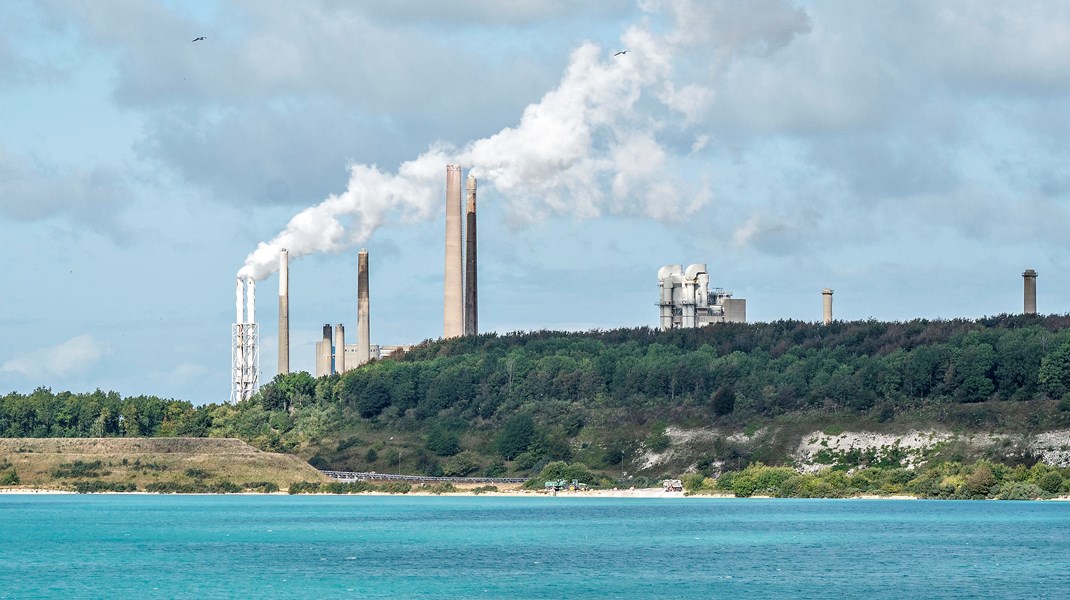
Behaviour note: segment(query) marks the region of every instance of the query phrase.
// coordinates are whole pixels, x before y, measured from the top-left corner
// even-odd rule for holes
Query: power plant
[[[466,199],[462,215],[460,166],[446,165],[443,318],[443,339],[478,334],[477,235],[477,180],[471,173],[466,179]],[[719,287],[711,288],[707,264],[698,263],[684,266],[677,264],[663,266],[658,270],[659,301],[659,326],[662,330],[696,328],[713,324],[746,322],[746,301]],[[370,344],[369,254],[365,248],[357,256],[357,342],[347,345],[344,324],[323,324],[322,337],[315,345],[315,375],[319,377],[349,371],[374,359],[384,358],[394,352],[408,350],[408,345],[383,346]],[[239,277],[236,282],[236,319],[232,325],[231,380],[231,403],[251,398],[259,389],[259,326],[255,318],[255,279]],[[279,253],[279,289],[278,374],[290,373],[289,330],[289,251],[282,248]],[[1022,273],[1024,284],[1024,314],[1036,314],[1036,270],[1028,269]],[[823,303],[822,324],[829,325],[833,319],[832,306],[833,290],[825,287],[822,291]]]
[[[732,293],[719,288],[709,289],[709,276],[706,264],[691,264],[685,269],[680,265],[667,265],[658,270],[658,283],[660,290],[660,320],[659,325],[662,330],[702,327],[713,323],[746,323],[746,299],[732,299]]]
[[[231,386],[230,401],[235,402],[251,398],[259,389],[259,325],[255,321],[255,281],[251,277],[245,280],[238,278],[236,284],[236,321],[232,324],[231,347]]]

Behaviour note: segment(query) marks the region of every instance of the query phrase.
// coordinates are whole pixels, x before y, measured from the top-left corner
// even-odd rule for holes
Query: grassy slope
[[[272,482],[284,489],[291,483],[301,481],[328,481],[323,475],[296,456],[259,451],[244,442],[234,439],[165,438],[78,438],[56,439],[15,438],[0,440],[0,464],[11,463],[20,478],[20,486],[50,489],[68,489],[73,481],[89,479],[120,483],[135,483],[140,489],[149,483],[168,482],[190,483],[198,480],[187,474],[187,469],[199,470],[198,479],[205,482],[226,481],[240,485],[255,482]],[[85,463],[102,462],[95,475],[80,477],[54,477],[53,472],[77,461]]]

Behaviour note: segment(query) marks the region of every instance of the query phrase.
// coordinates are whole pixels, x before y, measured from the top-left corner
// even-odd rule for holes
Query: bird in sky
[[[623,50],[615,53],[614,56],[617,56],[626,54],[629,51],[625,50]]]
[[[191,42],[195,42],[207,39],[204,37],[206,36],[201,36],[196,38]]]

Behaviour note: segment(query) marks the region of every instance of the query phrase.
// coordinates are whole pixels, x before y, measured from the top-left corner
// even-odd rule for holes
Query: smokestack
[[[344,325],[340,323],[335,326],[334,334],[335,338],[334,349],[334,372],[340,374],[346,372],[345,351],[345,342]]]
[[[255,280],[250,276],[246,281],[246,298],[247,304],[246,319],[245,323],[255,323]]]
[[[321,340],[316,343],[316,377],[322,377],[332,374],[332,329],[330,324],[323,325],[323,336]]]
[[[1036,284],[1037,272],[1032,269],[1028,269],[1023,273],[1024,285],[1024,314],[1037,314],[1036,301]]]
[[[289,322],[288,299],[288,249],[281,249],[279,257],[279,317],[278,340],[278,374],[289,374]]]
[[[822,289],[823,301],[823,324],[827,325],[831,323],[833,319],[832,312],[832,304],[833,290],[828,288]]]
[[[244,323],[244,288],[242,280],[239,277],[236,282],[236,316],[235,323],[239,324]]]
[[[357,365],[367,363],[370,359],[370,312],[369,289],[369,270],[368,253],[366,249],[362,249],[358,254],[358,292],[357,315]]]
[[[447,165],[446,196],[446,220],[444,292],[444,321],[443,338],[457,337],[463,334],[463,291],[462,268],[461,193],[460,167],[456,165]]]
[[[476,213],[476,177],[469,175],[466,182],[467,199],[466,206],[466,222],[465,231],[466,237],[465,260],[465,282],[464,287],[465,293],[464,316],[465,322],[464,335],[478,335],[477,264]]]

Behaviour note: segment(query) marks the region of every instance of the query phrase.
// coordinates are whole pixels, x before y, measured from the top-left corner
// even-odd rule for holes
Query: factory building
[[[705,264],[692,264],[685,269],[680,265],[667,265],[658,270],[658,283],[660,291],[660,318],[659,325],[662,330],[702,327],[713,323],[746,323],[746,299],[733,299],[732,293],[719,288],[709,288],[709,275]]]

